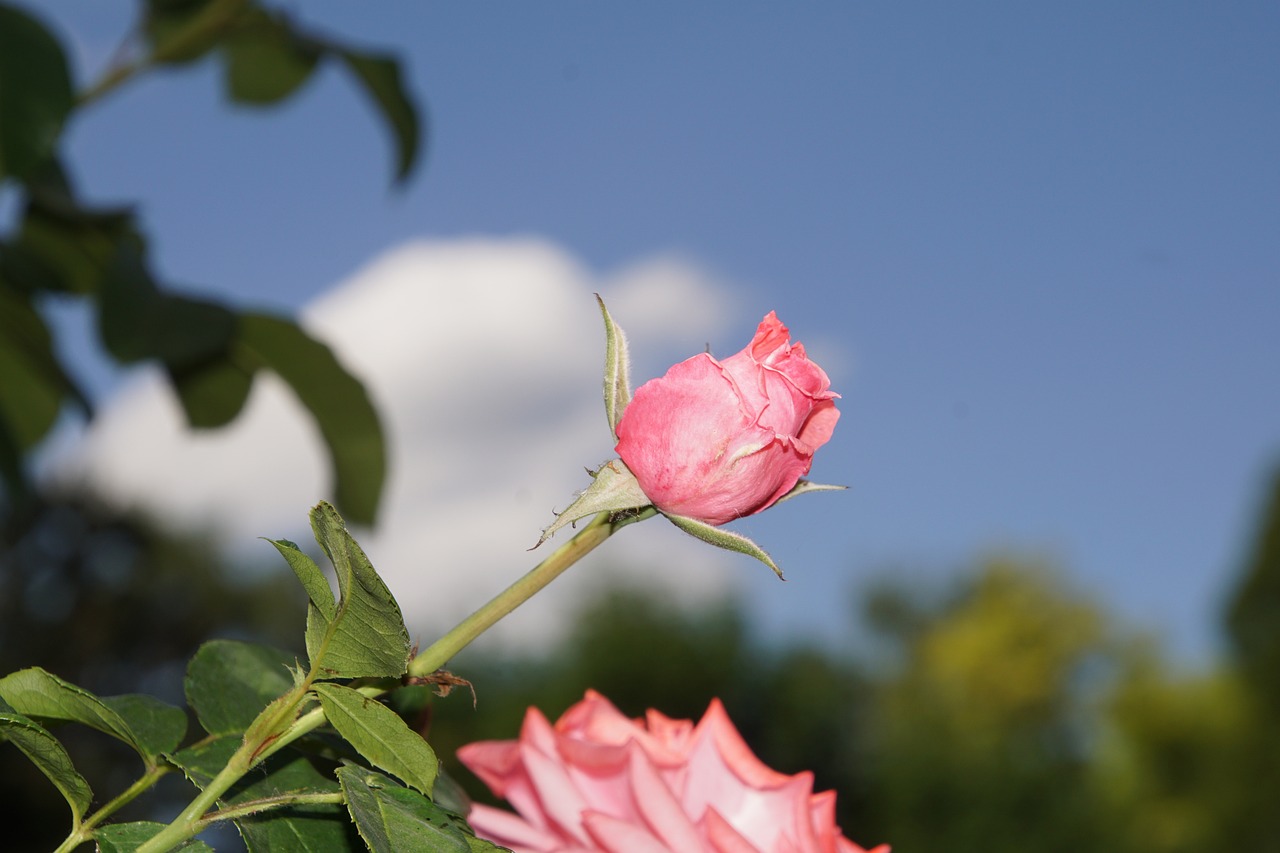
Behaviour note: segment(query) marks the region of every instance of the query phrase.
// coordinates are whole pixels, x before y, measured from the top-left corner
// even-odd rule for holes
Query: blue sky
[[[651,257],[678,258],[717,284],[717,324],[632,344],[650,374],[710,343],[715,353],[733,353],[770,308],[828,361],[845,416],[812,474],[853,488],[846,494],[805,498],[737,526],[769,547],[790,571],[787,588],[749,566],[735,582],[769,630],[841,635],[851,589],[889,568],[939,577],[997,551],[1048,557],[1076,584],[1194,656],[1212,649],[1219,599],[1239,566],[1268,468],[1280,463],[1280,101],[1280,7],[1268,3],[894,4],[334,3],[298,4],[301,21],[400,54],[431,121],[424,167],[406,188],[389,191],[390,144],[347,79],[329,68],[286,108],[263,113],[226,106],[211,64],[147,79],[92,108],[70,129],[70,156],[84,190],[98,201],[138,200],[163,274],[245,304],[298,310],[383,252],[413,239],[533,237],[558,247],[602,279]],[[72,43],[81,82],[98,72],[123,35],[133,4],[54,1],[40,7]],[[118,375],[89,370],[104,396],[120,386]]]

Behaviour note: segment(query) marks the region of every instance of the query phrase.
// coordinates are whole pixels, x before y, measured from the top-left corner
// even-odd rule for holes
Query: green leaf
[[[113,824],[102,827],[94,832],[94,839],[97,844],[98,853],[130,853],[164,829],[165,825],[157,822],[139,821],[137,822]],[[204,842],[197,839],[189,839],[170,850],[182,853],[214,853],[214,849]]]
[[[144,242],[137,229],[131,211],[124,208],[84,208],[76,199],[68,178],[57,161],[51,161],[27,179],[27,199],[16,241],[0,251],[0,275],[27,292],[47,291],[89,294],[99,292],[104,274],[122,249],[127,248],[136,253],[143,252]]]
[[[165,703],[149,695],[141,694],[126,694],[102,698],[102,702],[126,722],[144,755],[157,756],[176,750],[186,735],[188,724],[187,714],[182,709]]]
[[[34,17],[19,9],[0,4],[0,180],[9,177],[24,178],[54,154],[64,121],[74,106],[74,94],[67,62],[59,41]]]
[[[231,357],[222,357],[181,372],[169,371],[169,377],[182,405],[188,422],[193,428],[206,429],[221,427],[232,421],[243,409],[253,383],[253,371],[235,363]]]
[[[434,752],[419,734],[411,730],[396,713],[373,698],[368,697],[351,688],[334,684],[318,683],[313,686],[329,723],[369,763],[397,777],[429,798],[438,772],[438,763]]]
[[[163,703],[156,700],[143,700],[136,697],[125,697],[114,707],[106,701],[37,667],[12,673],[0,680],[0,696],[19,712],[33,718],[78,722],[119,739],[132,746],[146,762],[153,764],[163,750],[152,748],[168,741],[176,724],[171,713],[179,709],[162,710]],[[138,715],[139,730],[134,729],[129,718],[120,713],[120,709]]]
[[[62,794],[72,810],[73,826],[78,827],[93,798],[92,792],[87,782],[74,767],[70,758],[62,744],[42,726],[17,710],[0,696],[0,742],[7,740],[15,745],[55,786]]]
[[[630,401],[631,395],[629,380],[629,356],[626,338],[622,330],[615,322],[609,313],[602,298],[595,294],[604,320],[606,335],[606,355],[603,386],[606,414],[612,434],[617,439],[617,425]]]
[[[245,731],[268,704],[295,687],[288,667],[296,663],[295,656],[286,651],[260,644],[221,639],[207,642],[200,647],[189,663],[185,680],[185,691],[188,703],[195,712],[203,728],[211,734],[225,734]]]
[[[379,418],[363,385],[342,367],[327,346],[312,338],[291,321],[258,314],[246,314],[241,317],[239,341],[258,363],[275,371],[291,388],[315,419],[328,447],[335,478],[336,503],[357,523],[370,524],[374,521],[386,471],[385,447]]]
[[[289,26],[283,17],[274,17],[255,9],[227,39],[223,46],[227,90],[233,101],[258,105],[274,103],[291,95],[309,78],[322,52],[311,41],[300,36]]]
[[[147,0],[143,29],[151,45],[150,62],[157,64],[182,64],[198,59],[219,45],[244,13],[244,3],[235,0]]]
[[[336,45],[329,45],[329,49],[336,53],[344,62],[380,112],[396,143],[397,156],[396,181],[401,183],[412,173],[418,156],[420,132],[419,128],[418,111],[410,99],[402,81],[399,64],[391,57],[358,53]]]
[[[45,436],[56,420],[64,400],[69,398],[84,403],[84,397],[57,360],[48,328],[29,300],[0,281],[0,375],[5,379],[0,385],[0,420],[6,423],[5,431],[21,451],[29,449]]]
[[[362,845],[345,810],[337,804],[308,804],[274,810],[235,820],[236,825],[251,853],[272,853],[276,851],[304,851],[319,853],[362,850]],[[333,775],[334,763],[312,755],[304,755],[294,748],[309,741],[305,739],[269,757],[226,793],[219,802],[225,806],[294,793],[336,793],[340,789]],[[238,734],[215,737],[174,754],[172,758],[194,784],[202,788],[223,769],[243,740]]]
[[[327,580],[315,562],[300,550],[296,544],[288,540],[267,540],[283,555],[306,591],[309,599],[305,633],[305,642],[309,661],[316,661],[322,653],[330,625],[337,615],[337,604]]]
[[[754,557],[772,569],[779,579],[785,580],[782,571],[768,554],[751,540],[743,535],[719,528],[694,519],[664,513],[668,519],[680,529],[708,543],[724,549]]]
[[[170,370],[180,373],[221,357],[227,350],[237,331],[236,315],[224,306],[210,302],[162,293],[151,277],[137,251],[122,249],[108,268],[102,282],[99,317],[99,327],[104,345],[115,358],[124,363],[153,358],[161,360]]]
[[[310,659],[311,671],[321,678],[400,677],[407,669],[410,641],[399,606],[332,506],[322,501],[310,512],[311,522],[317,540],[334,566],[339,589],[337,606],[318,654]]]
[[[505,849],[475,838],[463,819],[441,808],[419,793],[399,785],[389,778],[372,770],[353,766],[345,766],[338,769],[337,774],[351,815],[371,853],[396,853],[407,849],[427,853],[470,853],[474,851],[495,851]]]

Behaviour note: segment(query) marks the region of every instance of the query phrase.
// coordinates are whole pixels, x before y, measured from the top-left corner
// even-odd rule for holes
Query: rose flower
[[[460,749],[457,756],[498,795],[507,798],[519,814],[476,804],[467,818],[478,835],[520,853],[832,853],[868,853],[845,838],[835,823],[835,792],[812,793],[812,773],[780,774],[760,762],[741,738],[718,700],[714,700],[700,722],[673,720],[651,709],[644,721],[629,720],[601,695],[590,691],[553,726],[536,708],[527,712],[519,740],[476,742]],[[879,846],[869,853],[889,853],[888,846]]]
[[[761,322],[749,346],[720,362],[705,352],[671,367],[664,376],[639,386],[618,423],[616,450],[652,503],[665,514],[690,518],[716,525],[766,509],[788,493],[810,469],[814,452],[829,440],[838,417],[826,373],[807,357],[802,343],[790,343],[788,330],[771,311]]]

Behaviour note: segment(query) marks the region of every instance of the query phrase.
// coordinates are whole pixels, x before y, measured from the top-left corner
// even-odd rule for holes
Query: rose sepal
[[[766,551],[746,536],[723,529],[692,518],[663,513],[673,524],[685,532],[703,541],[720,548],[754,557],[772,569],[779,579],[785,580],[783,572]]]
[[[606,414],[614,439],[617,440],[617,425],[631,399],[629,376],[629,355],[625,334],[610,315],[600,294],[595,295],[604,320],[606,335],[606,355],[603,384],[604,399]]]
[[[814,492],[847,490],[849,487],[844,485],[822,484],[815,483],[800,478],[790,490],[777,499],[773,505],[775,506],[780,503],[802,494]]]
[[[555,522],[543,530],[538,542],[532,547],[536,548],[561,528],[585,517],[595,515],[601,512],[620,513],[642,510],[651,504],[633,474],[619,458],[605,463],[594,472],[590,472],[593,479],[591,485],[584,489],[568,507],[557,515]]]

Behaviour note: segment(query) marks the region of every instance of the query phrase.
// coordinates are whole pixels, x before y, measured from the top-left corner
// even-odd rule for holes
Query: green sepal
[[[803,494],[825,491],[835,491],[848,490],[847,486],[840,485],[820,484],[814,483],[801,478],[790,490],[777,499],[773,505],[777,504]]]
[[[596,471],[592,473],[593,481],[565,510],[559,513],[554,523],[544,529],[534,548],[540,545],[561,528],[582,518],[604,512],[618,513],[641,509],[650,505],[650,501],[641,488],[635,477],[621,460],[617,459],[605,463]]]
[[[631,397],[629,381],[629,354],[625,334],[612,318],[599,294],[595,294],[604,320],[606,335],[606,354],[603,387],[606,414],[612,434],[617,439],[617,426]]]
[[[772,569],[779,579],[785,580],[782,570],[764,550],[750,539],[742,535],[690,518],[663,513],[671,522],[685,532],[703,541],[721,548],[754,557]]]

